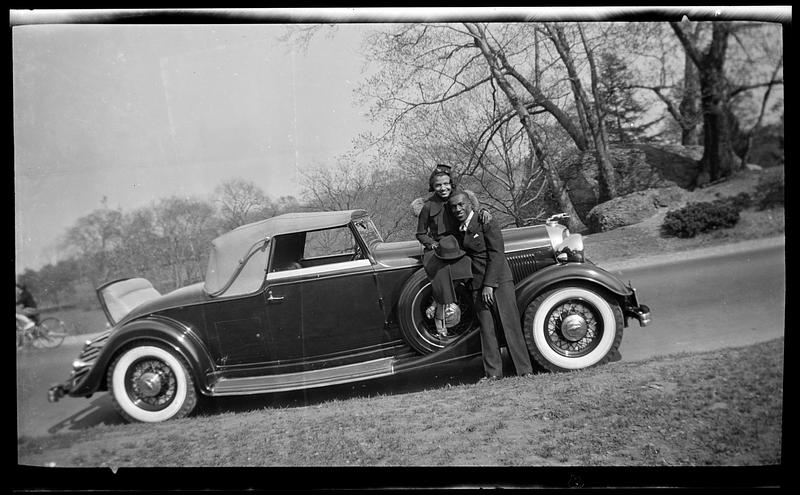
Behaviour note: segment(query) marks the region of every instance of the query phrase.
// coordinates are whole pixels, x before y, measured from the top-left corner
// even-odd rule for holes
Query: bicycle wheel
[[[44,319],[39,323],[33,343],[35,347],[44,348],[53,348],[59,346],[63,341],[67,334],[66,328],[64,324],[60,319],[53,317],[49,317]]]

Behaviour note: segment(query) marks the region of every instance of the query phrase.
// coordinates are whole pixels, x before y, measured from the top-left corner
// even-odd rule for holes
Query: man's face
[[[457,194],[450,197],[448,201],[448,204],[454,217],[460,222],[464,222],[472,211],[472,205],[464,194]]]

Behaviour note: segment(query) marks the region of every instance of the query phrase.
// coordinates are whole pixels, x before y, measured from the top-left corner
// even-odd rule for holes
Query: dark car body
[[[97,392],[126,386],[127,392],[114,391],[115,399],[131,405],[120,411],[129,420],[158,421],[170,418],[149,414],[173,399],[182,382],[169,374],[181,365],[192,390],[209,397],[287,391],[376,378],[480,354],[477,324],[468,307],[461,323],[449,339],[441,340],[424,320],[423,309],[430,301],[430,288],[421,269],[422,246],[417,241],[384,243],[364,210],[286,214],[235,229],[214,241],[205,281],[161,295],[144,279],[119,279],[97,289],[112,328],[85,344],[68,380],[48,391],[52,402],[63,396],[88,397]],[[625,327],[632,316],[643,326],[649,322],[649,310],[638,303],[635,290],[604,270],[583,259],[582,242],[556,223],[503,230],[506,253],[517,289],[517,301],[524,319],[525,309],[540,293],[571,283],[599,290],[623,315]],[[176,358],[172,365],[158,367],[146,360],[158,361],[145,350],[159,349]],[[608,350],[604,353],[585,366],[606,362]],[[622,322],[617,322],[619,336],[607,346],[619,346]],[[180,410],[179,416],[192,409],[190,405]],[[602,330],[589,330],[589,335],[602,334]],[[116,368],[123,365],[131,368],[117,372]],[[137,417],[138,406],[146,411]]]

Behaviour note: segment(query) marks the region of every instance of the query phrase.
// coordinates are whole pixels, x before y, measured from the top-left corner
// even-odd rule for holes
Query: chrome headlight
[[[584,248],[582,236],[579,234],[575,234],[569,235],[555,248],[556,259],[560,262],[568,262],[566,261],[580,262],[584,262]]]
[[[569,237],[570,235],[568,228],[555,222],[549,222],[545,224],[551,246],[554,252],[557,251],[557,247]]]

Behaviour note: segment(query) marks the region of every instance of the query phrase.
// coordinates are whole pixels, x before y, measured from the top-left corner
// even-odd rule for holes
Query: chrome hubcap
[[[160,392],[162,385],[161,377],[158,373],[148,372],[143,374],[138,378],[136,386],[143,397],[151,397],[155,396]]]
[[[159,410],[170,404],[175,397],[177,389],[176,377],[170,368],[160,360],[146,359],[135,364],[126,378],[129,397],[137,406],[147,410]]]
[[[561,332],[565,339],[573,342],[577,342],[586,336],[587,332],[587,324],[585,319],[581,315],[572,314],[563,319],[561,326]]]

